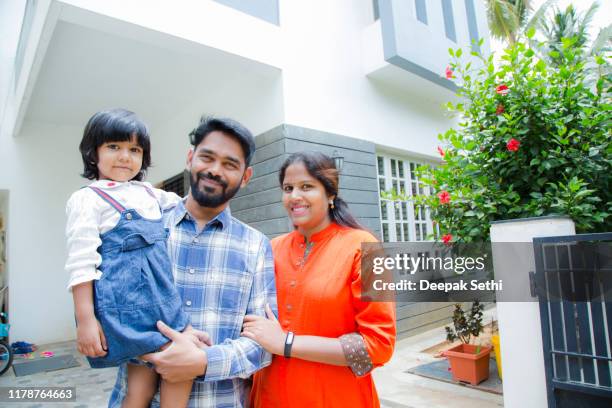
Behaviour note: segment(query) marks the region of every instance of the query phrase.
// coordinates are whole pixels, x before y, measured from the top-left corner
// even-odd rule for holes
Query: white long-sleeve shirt
[[[116,226],[120,218],[120,213],[89,188],[82,188],[71,195],[66,205],[67,221],[66,230],[68,255],[65,267],[70,276],[67,287],[70,292],[73,286],[89,281],[100,279],[102,274],[98,269],[102,261],[101,257],[97,250],[101,243],[100,235],[110,230]],[[127,209],[134,209],[143,217],[151,219],[157,219],[161,217],[159,206],[164,210],[173,206],[181,199],[177,194],[154,188],[150,183],[137,181],[121,182],[116,182],[108,180],[98,180],[89,185],[103,190]],[[157,200],[148,193],[145,186],[153,192]]]

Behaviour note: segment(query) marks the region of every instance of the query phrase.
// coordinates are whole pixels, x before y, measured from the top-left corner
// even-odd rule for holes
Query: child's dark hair
[[[334,196],[333,202],[335,207],[328,210],[331,220],[342,226],[364,230],[368,230],[361,225],[351,213],[346,202],[338,196],[339,186],[339,173],[332,158],[320,152],[307,151],[292,154],[287,158],[281,166],[279,172],[279,182],[282,188],[287,168],[294,163],[303,163],[309,174],[323,184],[325,191],[328,196]]]
[[[151,164],[151,148],[149,134],[147,127],[133,112],[120,108],[97,112],[91,117],[85,127],[82,140],[79,147],[82,157],[84,168],[82,176],[91,180],[98,179],[99,175],[97,166],[98,160],[97,151],[98,147],[105,143],[112,142],[130,141],[134,136],[138,144],[143,150],[143,158],[141,170],[132,180],[143,181],[147,169]]]

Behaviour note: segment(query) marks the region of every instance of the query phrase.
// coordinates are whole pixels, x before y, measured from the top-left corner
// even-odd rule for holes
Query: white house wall
[[[151,128],[154,164],[147,179],[155,183],[178,173],[184,168],[189,134],[203,113],[235,117],[258,134],[283,122],[282,87],[279,69],[219,50],[173,38],[159,46],[136,36],[125,37],[123,30],[115,33],[59,19],[47,39],[48,44],[30,95],[21,130],[13,136],[4,126],[0,139],[0,189],[9,193],[8,247],[11,337],[43,344],[75,337],[71,295],[64,289],[68,278],[63,270],[65,260],[64,211],[66,200],[72,192],[88,182],[78,175],[82,170],[78,147],[86,121],[96,110],[119,106],[136,111]],[[15,109],[17,104],[10,104],[9,109]],[[167,46],[178,42],[175,48]]]
[[[160,0],[61,0],[64,4],[74,6],[63,11],[65,18],[70,19],[84,10],[133,24],[142,27],[222,50],[273,66],[280,66],[281,54],[279,50],[279,26],[272,24],[211,0],[178,0],[174,1]]]
[[[155,182],[163,180],[178,173],[184,169],[187,152],[190,146],[188,142],[188,133],[196,126],[201,115],[208,114],[234,118],[244,124],[255,134],[259,134],[273,127],[282,123],[282,91],[280,78],[271,78],[257,82],[253,80],[243,78],[243,82],[237,79],[221,88],[193,89],[193,93],[185,96],[191,102],[169,120],[157,124],[152,130],[152,156],[154,165],[149,172],[148,179]]]
[[[151,126],[154,167],[150,170],[149,181],[158,182],[183,170],[188,143],[187,135],[203,112],[233,117],[247,125],[256,135],[281,126],[285,139],[282,154],[288,153],[292,144],[305,142],[295,134],[311,134],[301,129],[314,129],[318,135],[334,134],[338,140],[360,139],[367,142],[372,178],[368,192],[375,203],[361,204],[364,217],[376,224],[377,203],[375,157],[378,150],[435,159],[436,134],[444,131],[453,123],[445,116],[438,99],[382,79],[367,77],[363,63],[364,31],[374,23],[370,0],[279,0],[280,27],[210,0],[160,1],[81,0],[39,1],[24,59],[24,69],[17,87],[7,75],[13,65],[8,53],[2,55],[1,83],[9,96],[0,133],[0,189],[9,193],[8,247],[11,326],[11,338],[46,343],[75,337],[71,298],[65,290],[64,205],[71,192],[87,182],[78,176],[82,166],[77,148],[85,122],[97,110],[119,106],[134,110]],[[359,174],[352,175],[347,168],[366,165],[348,160],[345,179],[357,185]],[[21,130],[14,135],[11,126],[19,114],[23,119]],[[352,194],[356,201],[363,200],[359,185]],[[12,30],[13,45],[18,43],[19,31]],[[361,151],[346,151],[349,160],[351,154],[364,157]],[[11,16],[0,14],[0,25]],[[271,167],[268,181],[274,183]],[[19,8],[10,11],[17,17]]]
[[[428,100],[426,96],[413,94],[405,90],[398,90],[391,85],[373,81],[365,76],[362,58],[362,32],[373,23],[372,2],[365,0],[312,0],[307,2],[291,2],[291,7],[285,6],[288,2],[281,2],[280,15],[283,44],[283,86],[286,123],[330,132],[371,141],[375,143],[431,156],[435,155],[436,135],[448,128],[449,122],[440,108],[440,103]]]
[[[0,160],[3,170],[0,174],[0,186],[9,191],[9,219],[7,233],[9,277],[11,339],[27,339],[39,342],[49,342],[73,337],[74,324],[71,318],[71,299],[65,289],[66,277],[61,268],[65,258],[65,243],[60,234],[64,231],[65,218],[63,209],[70,190],[78,188],[80,184],[74,174],[79,165],[79,158],[75,153],[75,139],[80,129],[55,126],[31,126],[25,123],[20,137],[2,145]]]

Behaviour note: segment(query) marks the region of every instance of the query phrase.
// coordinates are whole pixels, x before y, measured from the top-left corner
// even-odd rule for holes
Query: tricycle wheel
[[[13,352],[8,343],[4,340],[0,340],[0,375],[4,374],[10,367],[13,361]]]

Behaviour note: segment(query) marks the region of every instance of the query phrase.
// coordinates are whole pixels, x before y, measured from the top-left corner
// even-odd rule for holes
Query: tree
[[[578,50],[585,50],[589,37],[588,30],[593,18],[599,7],[598,3],[594,2],[584,14],[578,13],[572,4],[568,5],[565,11],[555,7],[551,15],[547,18],[539,20],[538,28],[544,37],[544,43],[547,51],[546,53],[555,65],[559,65],[560,52],[563,47],[563,43],[564,39],[573,41],[574,47]]]
[[[536,26],[543,39],[539,42],[531,42],[532,47],[537,50],[541,57],[554,66],[559,67],[569,62],[563,59],[565,55],[562,51],[570,43],[575,52],[576,62],[591,59],[596,55],[608,56],[612,49],[610,45],[612,38],[612,25],[602,28],[593,42],[589,45],[589,31],[592,20],[599,8],[599,4],[594,1],[585,13],[579,13],[572,4],[568,5],[565,10],[561,10],[557,7],[545,18],[540,19]],[[592,86],[599,76],[610,76],[612,72],[612,65],[606,57],[603,64],[587,63],[587,85]]]
[[[532,4],[530,0],[486,0],[488,22],[490,31],[492,37],[509,43],[511,45],[515,44],[520,35],[536,25],[542,19],[549,7],[554,4],[557,0],[547,0],[537,11],[532,14]]]
[[[492,55],[487,58],[474,52],[480,63],[476,66],[462,60],[462,49],[450,50],[453,61],[450,65],[462,101],[447,106],[461,118],[458,126],[438,136],[443,144],[437,149],[445,162],[436,168],[422,167],[420,177],[424,185],[434,190],[436,194],[415,197],[416,204],[430,208],[432,218],[437,224],[443,241],[471,242],[489,240],[490,222],[498,220],[560,214],[567,215],[575,221],[577,232],[603,232],[612,229],[612,105],[610,77],[599,74],[593,87],[586,85],[588,59],[578,59],[578,51],[572,41],[563,41],[560,50],[562,65],[556,66],[539,57],[528,41],[535,34],[533,29],[526,33],[526,38],[505,49],[499,66],[494,65]],[[600,66],[606,62],[602,56],[594,56],[594,62]]]

